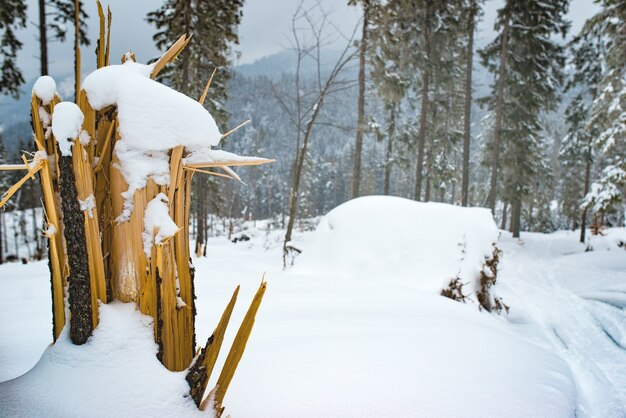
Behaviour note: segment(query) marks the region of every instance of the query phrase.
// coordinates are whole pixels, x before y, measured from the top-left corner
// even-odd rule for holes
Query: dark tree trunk
[[[69,271],[68,284],[69,282],[68,299],[71,314],[70,319],[70,336],[74,344],[80,345],[85,343],[93,331],[90,278],[87,249],[84,226],[84,214],[80,207],[77,195],[73,165],[71,156],[63,156],[59,159],[61,206],[63,217],[64,230],[63,230],[67,248]],[[60,150],[57,155],[61,155]]]
[[[521,220],[521,204],[522,206],[521,198],[516,197],[512,203],[511,214],[511,230],[514,238],[520,238]]]
[[[393,151],[393,142],[395,127],[395,109],[396,105],[394,103],[391,107],[389,117],[389,123],[387,133],[387,143],[386,156],[384,178],[384,195],[389,195],[390,191],[390,181],[392,165]]]
[[[508,202],[505,201],[504,204],[502,213],[502,217],[500,229],[505,230],[506,230],[507,220],[508,206]]]
[[[78,104],[80,95],[81,77],[81,63],[80,40],[79,25],[80,13],[79,0],[74,0],[74,17],[75,33],[74,42],[75,56],[74,54],[75,62],[75,103]]]
[[[584,187],[584,191],[583,196],[586,196],[589,191],[590,184],[591,160],[590,158],[587,158],[585,169]],[[581,225],[580,242],[584,244],[586,237],[586,230],[587,212],[587,208],[585,207],[581,215]]]
[[[471,116],[472,92],[473,49],[474,23],[477,5],[475,1],[472,1],[471,7],[467,22],[468,40],[466,62],[464,117],[464,132],[463,155],[462,189],[461,192],[461,204],[466,207],[469,203],[469,174],[470,154],[471,126],[470,122]]]
[[[206,178],[204,177],[197,178],[198,196],[197,201],[196,226],[196,256],[199,257],[203,254],[203,249],[205,242],[206,207]]]
[[[489,193],[488,198],[488,205],[494,213],[495,209],[497,187],[497,180],[499,164],[499,159],[501,144],[501,136],[504,107],[504,92],[506,73],[506,69],[508,54],[507,46],[508,45],[509,21],[508,8],[504,20],[505,21],[502,36],[502,42],[500,54],[500,63],[497,90],[494,141],[492,152],[492,162]]]
[[[39,0],[39,32],[40,54],[40,63],[41,75],[49,75],[48,66],[48,58],[47,35],[47,25],[46,21],[45,0]]]
[[[359,89],[358,104],[358,116],[356,136],[353,173],[352,198],[358,197],[360,192],[361,170],[361,166],[363,139],[365,127],[365,77],[366,57],[368,38],[369,14],[369,0],[364,0],[362,4],[363,6],[363,14],[362,33],[359,56],[359,64],[358,85]]]
[[[181,64],[182,68],[181,81],[182,86],[179,90],[188,95],[191,95],[191,90],[189,73],[190,59],[190,48],[184,48],[181,53]],[[183,0],[184,13],[183,11],[184,19],[183,30],[186,35],[191,35],[190,31],[191,23],[191,0]]]
[[[4,260],[3,243],[4,231],[3,227],[4,213],[0,211],[0,265],[3,264]]]
[[[420,116],[420,124],[418,138],[418,149],[416,171],[416,177],[415,192],[414,196],[415,200],[419,201],[421,196],[423,173],[424,151],[425,147],[426,135],[427,114],[429,109],[429,95],[430,73],[430,23],[430,2],[426,2],[426,18],[423,25],[426,59],[425,67],[422,73],[422,90]]]

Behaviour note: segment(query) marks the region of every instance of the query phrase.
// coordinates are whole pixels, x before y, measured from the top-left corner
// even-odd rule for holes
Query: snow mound
[[[56,105],[52,117],[52,130],[58,143],[62,156],[72,156],[71,152],[72,144],[71,140],[79,137],[84,119],[84,115],[78,106],[71,102],[61,102]]]
[[[479,284],[478,279],[486,260],[492,257],[499,233],[489,210],[481,208],[467,208],[440,203],[423,203],[397,197],[379,196],[369,196],[352,200],[332,210],[321,221],[310,243],[296,260],[292,272],[298,274],[326,275],[368,278],[398,282],[423,290],[438,293],[457,277],[464,283],[464,293],[477,291]]]
[[[84,81],[83,86],[91,106],[97,110],[113,105],[117,105],[121,139],[139,150],[150,151],[158,150],[165,151],[180,145],[203,148],[218,144],[222,136],[212,116],[199,102],[150,78],[153,66],[141,64],[128,60],[124,64],[107,66],[99,69],[88,75]]]
[[[0,384],[0,416],[104,417],[121,416],[127,417],[152,416],[212,416],[210,412],[200,412],[191,398],[185,397],[190,391],[183,372],[171,372],[162,366],[156,357],[158,347],[154,341],[152,319],[135,310],[135,304],[113,303],[100,306],[100,323],[86,344],[78,346],[72,344],[66,327],[55,344],[48,347],[35,367],[23,376]]]
[[[154,66],[141,64],[129,60],[123,64],[103,67],[89,74],[84,80],[83,87],[92,108],[100,110],[113,105],[117,106],[120,140],[116,141],[114,152],[119,161],[119,168],[129,188],[124,194],[125,202],[124,209],[117,222],[122,222],[128,219],[132,210],[134,192],[144,187],[150,178],[160,185],[169,185],[169,151],[182,144],[190,154],[190,158],[196,153],[206,153],[221,140],[221,134],[211,114],[198,101],[149,78]]]
[[[33,86],[32,93],[36,95],[42,101],[43,105],[48,105],[52,100],[56,94],[56,83],[52,77],[46,75],[38,78]]]
[[[180,229],[171,218],[169,214],[168,204],[169,200],[164,193],[160,193],[148,203],[144,215],[144,230],[143,234],[144,250],[147,258],[150,258],[151,252],[153,245],[161,245],[166,239],[171,237],[177,233]]]

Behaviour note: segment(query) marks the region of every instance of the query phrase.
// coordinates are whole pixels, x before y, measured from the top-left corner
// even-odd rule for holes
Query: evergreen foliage
[[[3,0],[0,4],[0,58],[1,62],[0,85],[0,94],[8,94],[16,98],[20,96],[20,86],[25,82],[21,71],[17,65],[17,54],[22,46],[22,42],[17,39],[15,32],[20,29],[26,27],[26,11],[27,7],[24,0]]]

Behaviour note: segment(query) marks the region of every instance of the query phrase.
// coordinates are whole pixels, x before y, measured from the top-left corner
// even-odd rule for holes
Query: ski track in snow
[[[584,268],[579,263],[572,263],[569,255],[555,256],[554,241],[533,236],[530,240],[520,243],[509,238],[500,239],[505,256],[502,263],[500,278],[514,294],[522,300],[527,314],[542,330],[557,352],[570,366],[577,388],[578,396],[577,415],[584,417],[625,417],[626,411],[626,270],[603,270],[600,265],[592,265],[593,270]],[[580,291],[574,289],[582,285],[593,289]],[[590,252],[588,256],[593,257],[596,252]]]

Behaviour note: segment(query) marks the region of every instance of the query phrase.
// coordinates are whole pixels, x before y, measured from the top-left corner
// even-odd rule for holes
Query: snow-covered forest
[[[0,416],[338,416],[478,416],[626,417],[626,0],[285,0],[260,4],[258,0],[153,0],[146,2],[63,0],[6,0],[0,10],[0,335]]]

